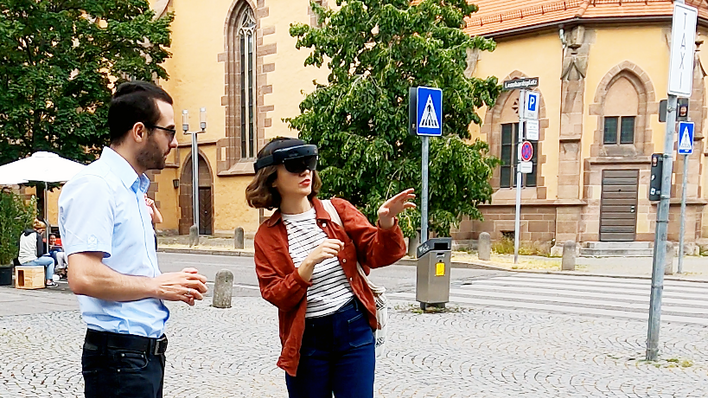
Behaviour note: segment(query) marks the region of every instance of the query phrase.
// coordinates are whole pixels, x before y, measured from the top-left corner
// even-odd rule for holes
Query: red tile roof
[[[479,7],[479,11],[473,14],[467,20],[466,32],[471,35],[493,35],[516,30],[566,21],[590,21],[599,19],[633,17],[631,18],[641,18],[671,17],[673,8],[673,0],[470,0]],[[686,0],[686,4],[698,8],[700,20],[708,21],[708,0]]]

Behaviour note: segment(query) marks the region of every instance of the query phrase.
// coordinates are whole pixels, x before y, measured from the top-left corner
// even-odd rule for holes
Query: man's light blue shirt
[[[122,274],[151,277],[160,275],[156,254],[154,231],[144,198],[150,184],[148,177],[143,174],[139,176],[129,163],[111,148],[106,147],[98,160],[88,166],[73,178],[63,187],[59,200],[59,224],[63,247],[67,255],[83,252],[103,252],[103,264]],[[78,299],[83,318],[89,329],[156,338],[162,336],[169,311],[160,299],[145,299],[128,302],[115,302],[79,295]]]

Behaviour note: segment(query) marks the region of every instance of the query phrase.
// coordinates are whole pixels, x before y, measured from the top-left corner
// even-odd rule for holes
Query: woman
[[[255,263],[262,297],[278,308],[280,334],[282,349],[278,364],[286,373],[286,383],[290,398],[332,398],[362,398],[373,397],[375,357],[373,331],[377,326],[373,293],[357,270],[357,260],[365,270],[390,265],[405,255],[406,251],[403,237],[395,216],[406,209],[416,207],[408,201],[415,197],[412,189],[401,192],[382,205],[378,211],[378,227],[374,227],[352,204],[342,199],[332,199],[332,204],[341,218],[342,226],[335,223],[316,196],[322,184],[316,171],[318,148],[293,138],[275,138],[259,152],[255,165],[256,175],[245,191],[249,206],[278,210],[258,228],[255,238]]]
[[[53,259],[47,254],[45,254],[45,247],[42,238],[42,234],[46,231],[46,226],[44,222],[35,219],[33,222],[33,229],[26,229],[20,237],[19,244],[19,249],[18,261],[24,266],[41,266],[45,267],[45,286],[50,287],[57,286],[53,279],[55,263]]]

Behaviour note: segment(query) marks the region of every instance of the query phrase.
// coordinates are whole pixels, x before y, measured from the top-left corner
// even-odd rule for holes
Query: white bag
[[[387,309],[389,302],[385,294],[386,289],[382,286],[375,285],[368,278],[358,261],[357,262],[357,269],[362,278],[364,279],[373,293],[374,299],[376,306],[376,317],[378,324],[378,329],[374,330],[375,346],[375,353],[377,358],[382,358],[385,354],[385,345],[387,338],[387,330],[388,314]],[[333,205],[330,200],[321,200],[325,209],[329,214],[332,221],[338,225],[344,227],[336,209]]]

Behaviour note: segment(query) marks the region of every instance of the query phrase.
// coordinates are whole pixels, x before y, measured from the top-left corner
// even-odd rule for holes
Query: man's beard
[[[147,170],[161,170],[165,168],[165,154],[160,149],[155,141],[153,136],[150,133],[146,147],[141,150],[137,157],[137,161],[139,165]]]

